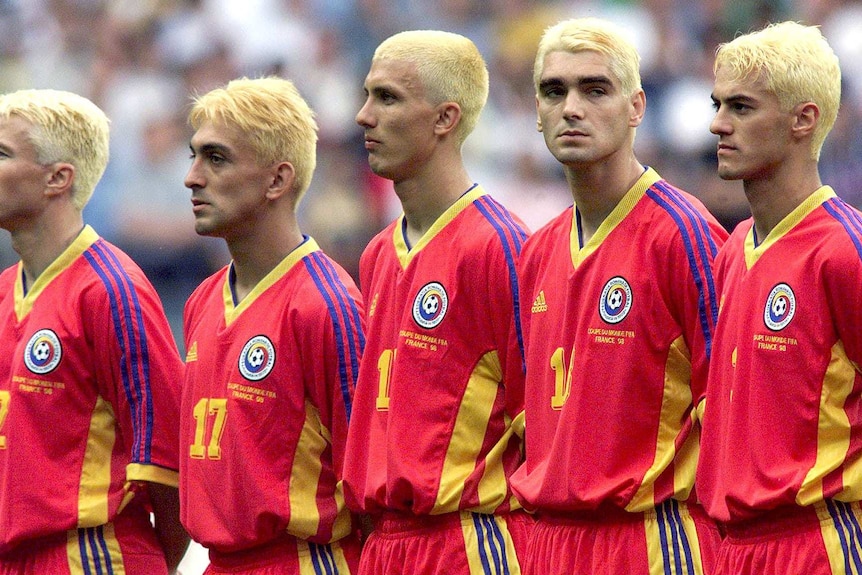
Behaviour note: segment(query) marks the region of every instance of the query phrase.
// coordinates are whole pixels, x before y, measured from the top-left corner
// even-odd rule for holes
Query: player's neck
[[[263,239],[249,237],[241,239],[228,239],[228,248],[232,258],[235,276],[234,293],[238,302],[242,300],[295,249],[304,241],[302,234],[298,228],[294,226],[289,229],[283,229],[280,233],[274,230]]]
[[[44,214],[39,218],[30,221],[11,232],[12,246],[21,259],[27,284],[31,286],[51,264],[72,244],[83,228],[83,219],[81,213],[77,210],[62,214]]]
[[[445,211],[449,209],[460,197],[474,185],[462,165],[458,165],[457,168],[444,173],[429,174],[396,183],[395,190],[401,202],[407,224],[406,230],[408,240],[412,246],[423,237]]]
[[[770,178],[747,180],[743,182],[745,192],[751,211],[757,236],[761,240],[765,239],[774,228],[786,217],[822,186],[818,171],[815,163],[814,168],[803,173],[792,173],[778,174]]]
[[[580,236],[585,245],[643,173],[644,168],[632,155],[629,160],[621,165],[609,162],[599,163],[587,166],[566,166],[565,171],[575,205],[579,214]]]

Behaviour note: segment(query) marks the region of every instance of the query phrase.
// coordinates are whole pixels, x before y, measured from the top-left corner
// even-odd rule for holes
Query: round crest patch
[[[619,275],[610,279],[603,288],[599,304],[599,312],[602,319],[609,324],[616,324],[622,321],[630,311],[632,303],[632,291],[627,281]]]
[[[253,381],[258,381],[266,377],[271,371],[274,365],[275,359],[275,349],[271,341],[265,336],[259,335],[250,339],[244,346],[239,358],[239,369],[241,374],[247,379]]]
[[[26,346],[24,352],[24,360],[25,364],[30,371],[37,374],[45,374],[50,372],[56,368],[60,362],[62,355],[62,349],[60,341],[55,332],[49,329],[42,329],[33,334]]]
[[[412,315],[415,322],[420,326],[427,329],[433,328],[440,324],[446,313],[448,306],[448,297],[444,287],[439,282],[432,282],[425,285],[418,293],[414,301],[412,309]]]
[[[785,328],[791,321],[795,313],[796,303],[794,294],[790,286],[785,283],[779,283],[771,291],[767,299],[764,311],[764,322],[767,328],[773,331],[779,331]]]

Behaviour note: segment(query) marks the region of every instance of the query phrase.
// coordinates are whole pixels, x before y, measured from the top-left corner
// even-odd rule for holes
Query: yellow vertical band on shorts
[[[70,575],[82,575],[98,573],[111,573],[115,575],[126,575],[122,553],[119,542],[116,537],[113,524],[107,524],[103,526],[72,530],[67,534],[67,556]]]
[[[674,500],[669,500],[649,512],[644,513],[644,527],[649,568],[650,575],[703,575],[703,571],[699,540],[695,524],[685,505]]]
[[[299,575],[351,575],[350,569],[341,547],[337,542],[325,545],[305,542],[307,541],[297,540],[297,551]]]
[[[814,507],[820,520],[820,528],[825,549],[833,575],[862,575],[862,565],[859,560],[862,556],[862,544],[860,530],[862,523],[862,513],[858,502],[852,503],[846,503],[834,501],[816,503]]]
[[[462,512],[461,517],[462,534],[464,538],[466,555],[471,575],[520,575],[521,571],[505,518],[493,515]]]

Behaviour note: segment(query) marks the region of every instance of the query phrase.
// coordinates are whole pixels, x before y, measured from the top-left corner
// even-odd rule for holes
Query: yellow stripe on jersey
[[[796,498],[798,505],[806,506],[824,499],[822,480],[825,476],[844,462],[850,445],[851,425],[844,407],[847,398],[852,391],[855,383],[856,370],[847,356],[842,342],[838,341],[832,348],[831,357],[824,376],[820,400],[816,460],[804,479]],[[842,500],[862,500],[862,485],[858,482],[850,482],[844,477],[844,490],[834,496]],[[860,463],[856,462],[854,472],[858,477]]]
[[[803,220],[809,214],[823,203],[836,195],[832,188],[828,186],[822,186],[786,216],[771,230],[766,238],[761,238],[760,245],[754,246],[754,225],[745,238],[744,251],[747,270],[751,268],[765,251]]]
[[[316,534],[319,528],[320,518],[317,502],[318,486],[322,470],[321,457],[328,444],[321,433],[322,424],[318,410],[306,399],[305,404],[305,419],[297,445],[290,476],[289,491],[290,517],[287,529],[290,534],[300,538],[306,539]]]
[[[582,248],[580,244],[576,215],[577,211],[577,206],[572,210],[573,218],[570,239],[570,248],[573,266],[576,268],[600,246],[603,241],[630,212],[646,192],[649,187],[661,179],[657,172],[651,168],[647,168],[635,183],[606,218],[592,236]]]
[[[108,522],[108,494],[111,478],[111,455],[116,439],[115,431],[116,427],[115,416],[111,406],[102,397],[98,397],[91,419],[87,440],[80,480],[78,510],[78,527],[88,527],[101,525]]]
[[[638,491],[626,507],[628,512],[646,511],[655,507],[654,491],[654,482],[673,463],[675,467],[675,477],[674,494],[679,499],[686,499],[693,483],[698,450],[690,446],[697,438],[688,437],[683,449],[678,456],[675,443],[682,429],[686,411],[690,408],[692,400],[691,390],[689,385],[691,368],[689,351],[681,335],[670,346],[665,367],[664,386],[654,460],[652,464],[643,477]],[[693,422],[695,415],[693,409],[687,417]]]
[[[61,273],[65,270],[100,237],[91,226],[85,225],[83,229],[75,239],[72,244],[67,247],[60,256],[49,265],[35,281],[25,296],[23,288],[22,273],[23,269],[20,261],[17,270],[17,275],[14,288],[16,318],[20,321],[28,315],[40,293]]]
[[[482,357],[470,377],[458,411],[445,457],[436,502],[430,514],[446,513],[459,510],[465,481],[476,468],[500,385],[502,370],[497,352],[493,350]],[[507,419],[507,431],[486,457],[484,474],[479,483],[478,490],[480,504],[477,510],[491,512],[503,502],[507,494],[507,485],[502,464],[503,453],[514,431],[513,427]]]
[[[70,575],[91,575],[97,573],[111,573],[115,575],[125,575],[126,571],[124,566],[122,552],[112,524],[102,526],[68,531],[66,548]]]
[[[644,526],[650,575],[703,575],[702,560],[700,554],[700,546],[696,526],[686,505],[675,500],[668,500],[658,507],[644,513]]]
[[[461,512],[461,524],[465,545],[465,551],[471,575],[520,575],[521,571],[506,521],[503,517],[492,515],[465,512]]]
[[[318,534],[321,519],[318,505],[319,483],[322,472],[322,458],[324,452],[331,443],[331,434],[322,423],[318,409],[307,399],[305,405],[306,417],[298,440],[291,471],[288,493],[290,509],[290,517],[287,529],[289,534],[305,540]],[[349,512],[345,505],[340,482],[335,491],[334,497],[338,510],[338,515],[333,526],[332,539],[339,539],[347,535],[352,528]]]

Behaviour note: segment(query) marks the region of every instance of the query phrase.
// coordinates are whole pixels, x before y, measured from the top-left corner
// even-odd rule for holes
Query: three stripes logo
[[[541,289],[538,295],[532,305],[531,310],[532,313],[539,313],[546,312],[548,308],[546,302],[544,291]]]

